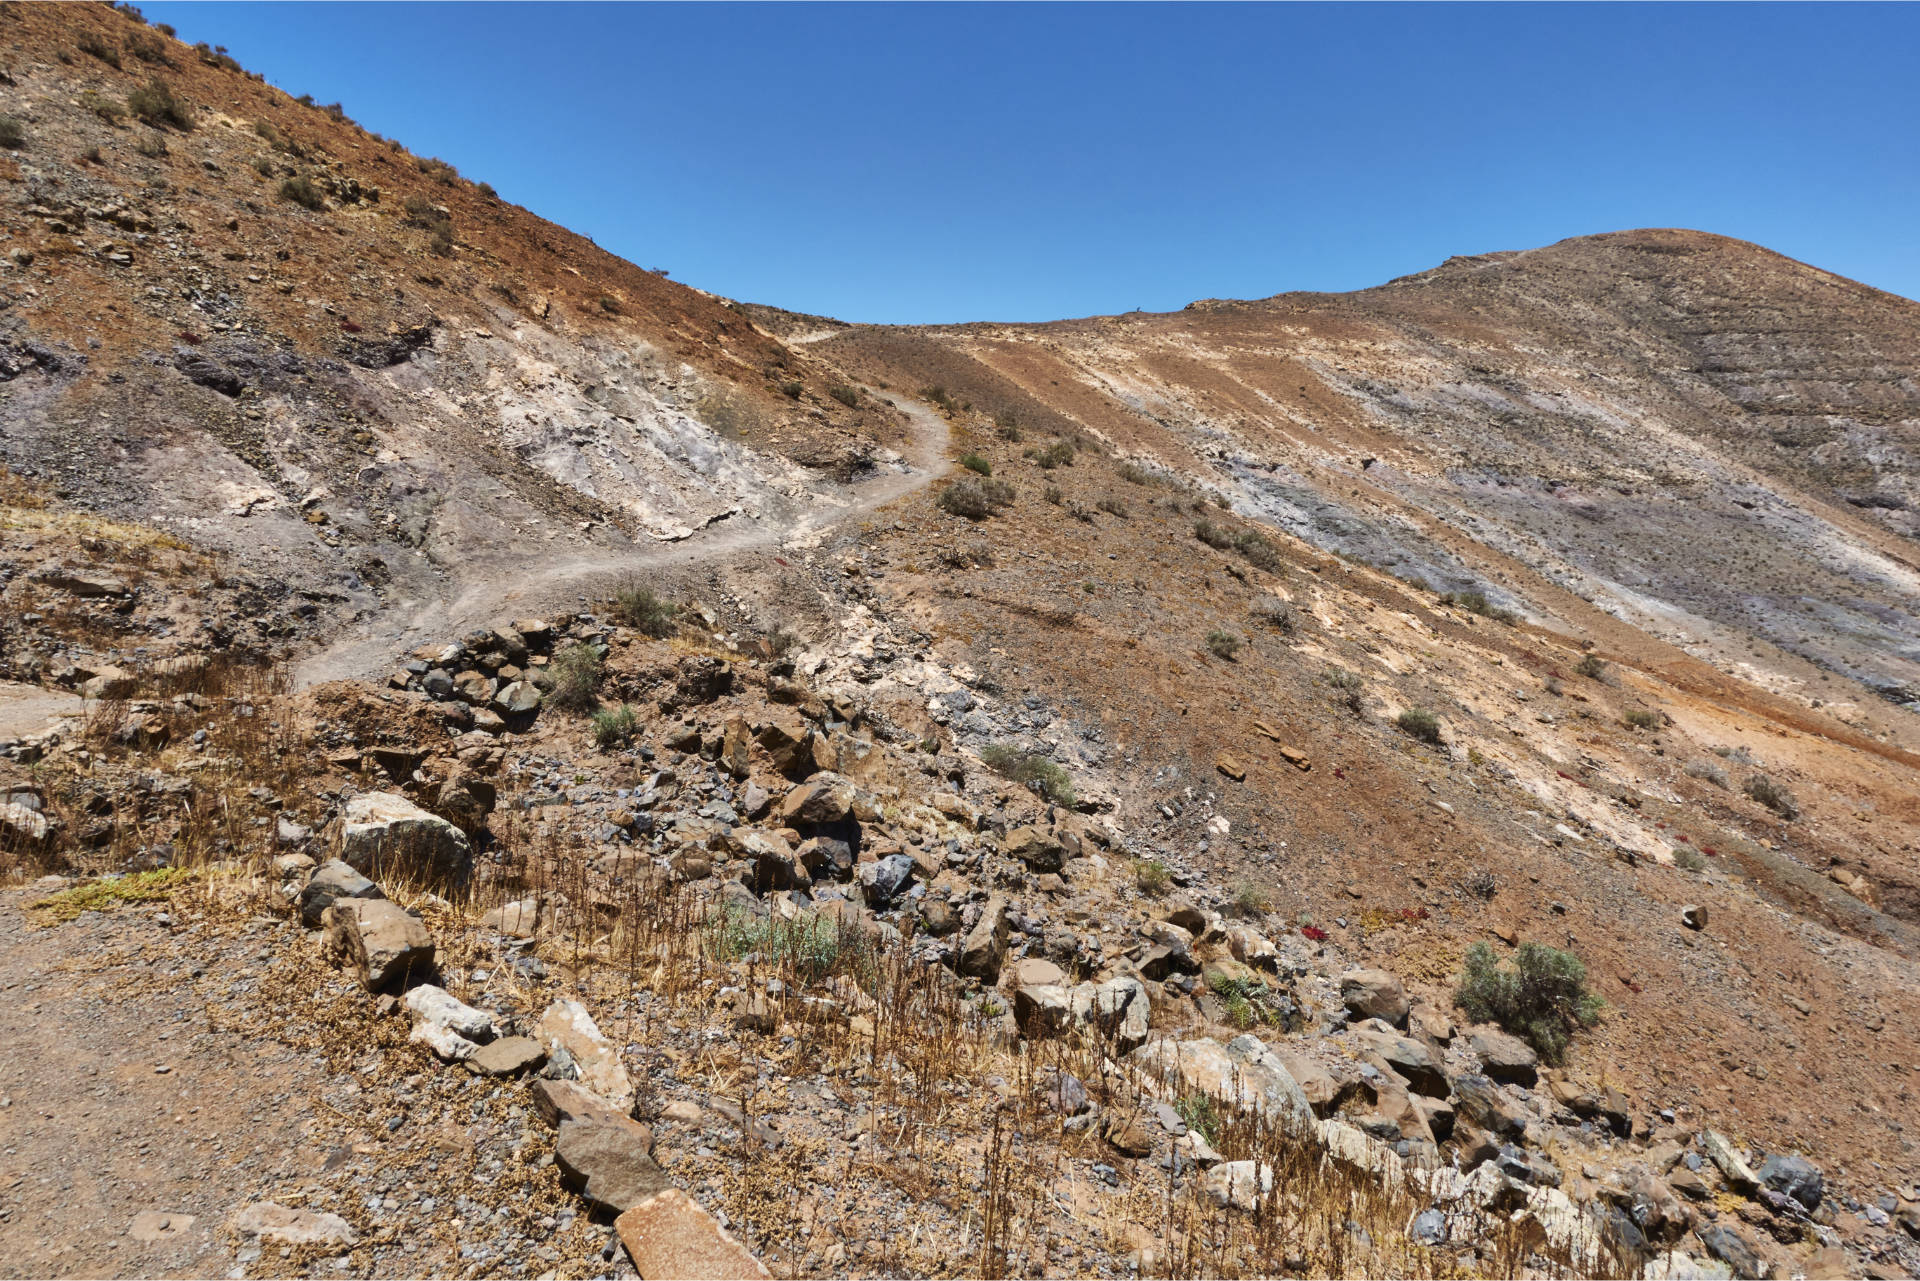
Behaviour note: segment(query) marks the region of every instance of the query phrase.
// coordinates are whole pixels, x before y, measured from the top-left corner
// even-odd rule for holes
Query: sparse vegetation
[[[23,122],[12,116],[0,114],[0,149],[19,150],[25,146],[26,132]]]
[[[1234,661],[1242,644],[1241,638],[1224,629],[1216,628],[1207,633],[1205,640],[1206,648],[1217,657],[1227,661]]]
[[[657,595],[650,587],[636,583],[629,583],[615,590],[610,602],[610,612],[621,622],[650,637],[663,638],[673,634],[678,607]]]
[[[1226,550],[1234,547],[1234,538],[1232,532],[1203,517],[1193,525],[1194,536],[1209,546],[1219,550]]]
[[[995,416],[995,423],[999,439],[1011,442],[1018,442],[1024,438],[1014,411],[1006,410]]]
[[[1572,953],[1534,942],[1521,943],[1511,969],[1500,964],[1489,944],[1475,943],[1466,954],[1465,967],[1456,992],[1456,1001],[1473,1021],[1491,1021],[1528,1042],[1547,1062],[1561,1062],[1573,1032],[1597,1022],[1605,1003],[1588,989],[1585,965]]]
[[[1154,897],[1164,895],[1172,886],[1171,874],[1163,863],[1157,860],[1138,860],[1135,865],[1135,879],[1137,887],[1144,893]]]
[[[195,876],[189,868],[166,867],[90,881],[28,904],[28,911],[43,924],[55,924],[70,921],[87,911],[108,911],[123,904],[164,900]]]
[[[483,181],[476,184],[476,191],[483,198],[490,201],[498,201],[497,191],[488,183]]]
[[[1163,483],[1162,478],[1157,474],[1131,461],[1121,463],[1117,470],[1118,477],[1128,483],[1144,486],[1153,486]]]
[[[545,699],[547,703],[566,710],[583,711],[595,706],[600,685],[603,678],[603,662],[595,650],[583,643],[576,642],[563,647],[555,655],[545,671],[552,683]]]
[[[1012,503],[1014,495],[1011,487],[1003,482],[991,480],[974,481],[962,480],[951,484],[941,491],[936,501],[941,509],[970,520],[985,520],[1001,508]]]
[[[802,396],[804,389],[803,384],[796,380],[788,380],[781,383],[780,390],[791,399],[798,399]]]
[[[1395,724],[1403,731],[1415,739],[1437,745],[1442,742],[1440,722],[1433,712],[1423,707],[1411,707],[1402,711],[1395,719]]]
[[[1675,865],[1684,870],[1694,872],[1704,871],[1707,866],[1706,858],[1697,850],[1689,846],[1676,848],[1674,855]]]
[[[859,402],[859,392],[854,388],[845,384],[836,384],[828,389],[828,395],[838,402],[850,408],[856,406]]]
[[[1743,784],[1743,791],[1749,798],[1763,805],[1783,819],[1790,821],[1798,817],[1799,811],[1796,800],[1785,786],[1763,772],[1756,772],[1747,778]]]
[[[1477,591],[1444,594],[1440,602],[1458,607],[1470,613],[1504,623],[1513,623],[1519,618],[1515,612],[1491,604],[1484,593]]]
[[[1042,496],[1044,501],[1053,505],[1061,505],[1063,501],[1063,491],[1056,485],[1047,485],[1043,490]]]
[[[1622,718],[1624,724],[1633,729],[1657,730],[1663,725],[1664,719],[1661,713],[1654,709],[1634,707],[1625,711]]]
[[[1498,883],[1492,872],[1484,868],[1475,870],[1464,877],[1460,884],[1461,889],[1469,895],[1483,902],[1490,902],[1498,893]]]
[[[1057,439],[1045,445],[1027,449],[1023,456],[1033,461],[1045,471],[1073,463],[1075,455],[1074,445],[1063,439]]]
[[[984,477],[990,477],[992,473],[992,467],[990,461],[977,453],[969,452],[960,457],[959,462],[962,467]]]
[[[169,151],[164,137],[156,134],[148,134],[135,140],[135,149],[138,154],[147,158],[158,158],[168,155]]]
[[[1710,761],[1700,760],[1692,760],[1685,765],[1684,772],[1689,776],[1703,781],[1723,790],[1729,790],[1731,785],[1729,778],[1725,771]]]
[[[1342,668],[1328,668],[1324,678],[1328,684],[1340,694],[1343,702],[1351,712],[1357,716],[1365,715],[1364,682],[1359,674]]]
[[[76,44],[79,51],[95,58],[117,69],[122,68],[122,58],[119,50],[96,36],[86,34]]]
[[[615,708],[605,708],[595,711],[590,718],[591,731],[596,745],[604,749],[624,744],[632,738],[638,727],[638,718],[632,706],[624,703]]]
[[[1273,902],[1270,891],[1265,887],[1251,881],[1241,881],[1233,888],[1232,905],[1241,915],[1250,917],[1259,916],[1272,910]]]
[[[151,126],[160,127],[167,125],[185,132],[194,128],[194,120],[188,107],[176,97],[165,82],[156,77],[143,86],[135,89],[127,96],[127,108],[134,116]]]
[[[1289,603],[1276,597],[1262,597],[1253,602],[1249,612],[1254,621],[1274,631],[1284,634],[1291,634],[1296,626],[1294,611]]]
[[[1128,509],[1118,498],[1111,496],[1104,496],[1095,503],[1098,509],[1123,520],[1129,517]]]
[[[1575,668],[1576,673],[1581,676],[1595,681],[1602,679],[1605,671],[1605,662],[1595,653],[1589,651]]]
[[[1011,781],[1024,786],[1056,805],[1071,809],[1078,802],[1067,770],[1048,758],[1002,745],[989,745],[980,752],[981,760],[992,770]]]
[[[281,198],[292,202],[312,211],[322,211],[325,207],[325,199],[319,189],[303,174],[284,180],[277,191]]]

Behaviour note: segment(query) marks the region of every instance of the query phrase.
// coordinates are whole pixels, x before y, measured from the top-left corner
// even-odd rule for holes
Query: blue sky
[[[1229,5],[213,4],[145,3],[147,17],[219,45],[287,91],[343,103],[352,116],[640,264],[730,296],[865,322],[1028,320],[1181,306],[1194,299],[1365,287],[1463,253],[1531,247],[1574,235],[1641,226],[1686,226],[1741,237],[1908,297],[1920,297],[1920,5]]]

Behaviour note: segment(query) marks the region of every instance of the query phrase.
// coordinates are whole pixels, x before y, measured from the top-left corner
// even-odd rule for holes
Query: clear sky
[[[1028,320],[1181,306],[1194,299],[1365,287],[1463,253],[1533,247],[1573,235],[1643,226],[1686,226],[1740,237],[1908,297],[1920,297],[1920,5],[1018,5],[208,4],[167,1],[142,6],[188,39],[215,42],[286,91],[342,103],[355,118],[640,264],[729,296],[865,322]]]

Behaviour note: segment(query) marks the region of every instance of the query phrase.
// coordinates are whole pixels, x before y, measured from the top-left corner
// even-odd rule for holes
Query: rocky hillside
[[[4,6],[0,375],[0,956],[25,1000],[0,1081],[28,1177],[0,1187],[0,1257],[18,1274],[493,1275],[1911,1275],[1920,1265],[1920,1165],[1909,1123],[1920,1056],[1920,719],[1916,719],[1916,306],[1733,240],[1648,230],[1459,260],[1379,288],[1032,326],[870,328],[714,298],[637,268],[123,10]]]

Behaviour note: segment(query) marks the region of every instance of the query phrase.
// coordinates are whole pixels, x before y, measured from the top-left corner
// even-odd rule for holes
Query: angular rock
[[[763,1281],[771,1276],[765,1267],[685,1192],[671,1188],[644,1199],[617,1217],[615,1228],[641,1278],[676,1278],[682,1281]]]
[[[477,1048],[466,1060],[467,1069],[481,1076],[498,1077],[510,1077],[535,1068],[546,1059],[546,1050],[533,1038],[515,1036],[498,1039]]]
[[[912,858],[903,854],[895,854],[861,866],[858,874],[863,897],[868,906],[876,911],[886,910],[898,895],[905,892],[914,875],[915,865]]]
[[[536,896],[511,901],[481,915],[478,922],[481,927],[494,930],[512,939],[525,940],[535,937],[538,931],[541,903]]]
[[[1261,1198],[1273,1191],[1273,1171],[1270,1165],[1249,1160],[1222,1162],[1210,1170],[1201,1179],[1201,1192],[1218,1205],[1246,1212],[1255,1210]]]
[[[8,802],[0,805],[0,848],[16,848],[39,849],[49,844],[53,830],[50,820],[39,810],[19,803]]]
[[[1282,1064],[1300,1087],[1314,1113],[1323,1118],[1334,1114],[1352,1092],[1353,1086],[1349,1084],[1343,1087],[1322,1065],[1301,1055],[1280,1053]]]
[[[530,1091],[535,1110],[547,1124],[557,1129],[568,1120],[590,1120],[613,1124],[624,1122],[646,1132],[645,1126],[629,1117],[625,1111],[574,1081],[541,1079],[533,1082]],[[645,1145],[650,1152],[652,1145],[651,1131],[647,1131],[644,1138]]]
[[[492,1040],[496,1034],[493,1016],[465,1004],[437,985],[425,984],[409,989],[403,1001],[417,1020],[443,1027],[476,1044]]]
[[[1469,1036],[1469,1043],[1481,1061],[1484,1074],[1497,1082],[1516,1084],[1530,1088],[1537,1083],[1539,1061],[1536,1052],[1523,1041],[1495,1027],[1474,1027]]]
[[[1502,1140],[1524,1138],[1530,1122],[1529,1114],[1508,1100],[1488,1077],[1468,1073],[1453,1080],[1454,1105],[1459,1115],[1478,1128]]]
[[[347,1221],[336,1214],[287,1207],[271,1202],[257,1202],[244,1207],[235,1217],[232,1225],[236,1233],[278,1245],[327,1247],[336,1250],[348,1248],[357,1243],[357,1234]]]
[[[559,1127],[554,1149],[555,1161],[568,1185],[595,1209],[620,1214],[672,1185],[653,1158],[649,1149],[651,1134],[642,1127],[590,1119],[566,1120]]]
[[[583,1005],[573,1000],[560,1000],[548,1006],[532,1033],[551,1053],[564,1049],[578,1066],[580,1086],[604,1099],[623,1113],[634,1101],[634,1086],[617,1049],[600,1031]]]
[[[1164,1038],[1147,1042],[1129,1056],[1132,1061],[1185,1089],[1201,1092],[1239,1110],[1257,1110],[1285,1124],[1309,1127],[1314,1120],[1310,1103],[1279,1059],[1257,1037],[1243,1035],[1224,1046],[1210,1039],[1179,1041]]]
[[[1760,1186],[1758,1178],[1725,1136],[1709,1128],[1700,1135],[1703,1150],[1719,1169],[1731,1188],[1742,1195],[1752,1195]]]
[[[471,849],[466,835],[448,821],[419,808],[404,796],[381,792],[359,794],[348,802],[341,829],[339,857],[354,869],[371,876],[401,875],[425,879],[431,886],[464,885],[472,870]]]
[[[1818,1208],[1823,1198],[1824,1183],[1821,1171],[1805,1158],[1797,1155],[1772,1155],[1767,1158],[1756,1173],[1759,1181],[1763,1186],[1790,1197],[1808,1211]]]
[[[1226,930],[1226,938],[1230,952],[1235,959],[1253,968],[1271,972],[1277,969],[1279,958],[1279,951],[1268,938],[1247,926],[1237,925]]]
[[[367,990],[382,990],[404,985],[410,979],[429,977],[434,971],[435,947],[423,923],[389,900],[348,898],[335,901],[322,916],[325,933],[324,947],[328,955],[356,970]]]
[[[837,774],[820,773],[790,790],[779,807],[779,817],[786,823],[824,824],[836,822],[847,817],[852,804],[855,788],[851,781]]]
[[[1002,842],[1003,851],[1008,855],[1022,860],[1030,870],[1040,873],[1059,872],[1065,865],[1065,848],[1048,833],[1039,827],[1027,826],[1010,830]]]
[[[501,687],[491,700],[491,707],[502,716],[515,717],[528,715],[537,711],[542,701],[542,693],[532,682],[525,680],[515,680]]]
[[[1363,1050],[1374,1055],[1407,1080],[1413,1089],[1431,1097],[1444,1098],[1451,1092],[1449,1077],[1438,1059],[1426,1045],[1409,1037],[1375,1031],[1362,1030],[1356,1034],[1355,1040]]]
[[[378,886],[341,860],[333,859],[322,865],[301,890],[298,902],[302,922],[310,928],[319,928],[326,909],[342,899],[378,899],[386,897]]]
[[[989,983],[997,981],[1006,953],[1010,930],[1004,898],[996,894],[988,899],[976,924],[963,941],[957,965],[958,972],[964,976],[980,979]]]
[[[1755,1281],[1768,1275],[1768,1268],[1753,1247],[1731,1224],[1722,1222],[1699,1228],[1697,1234],[1702,1244],[1710,1254],[1724,1262],[1732,1268],[1734,1276],[1742,1281]]]
[[[727,717],[724,723],[721,748],[718,763],[729,774],[738,779],[746,779],[750,771],[751,732],[745,717],[735,714]]]
[[[1067,981],[1065,973],[1051,961],[1036,957],[1029,957],[1017,962],[1014,971],[1015,984],[1044,986],[1049,985],[1065,986]]]
[[[1403,986],[1395,976],[1380,970],[1356,970],[1340,976],[1341,1000],[1351,1013],[1362,1018],[1379,1018],[1397,1027],[1405,1027],[1409,1006]]]
[[[447,1027],[427,1021],[422,1021],[415,1024],[409,1036],[410,1042],[423,1044],[444,1062],[462,1062],[468,1060],[479,1047],[473,1042],[461,1036]]]

